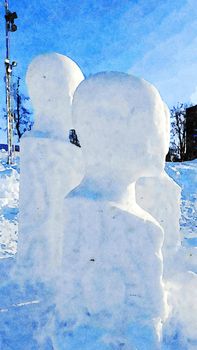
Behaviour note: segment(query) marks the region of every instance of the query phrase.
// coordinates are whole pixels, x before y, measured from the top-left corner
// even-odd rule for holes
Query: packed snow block
[[[197,346],[197,336],[196,332],[197,326],[197,304],[193,301],[197,299],[197,280],[195,272],[183,270],[181,273],[177,273],[172,280],[168,282],[169,297],[169,301],[172,306],[171,314],[164,326],[164,344],[165,346],[161,349],[182,349],[195,350]]]
[[[80,185],[71,191],[65,199],[64,208],[65,221],[63,258],[62,265],[62,278],[57,287],[57,295],[56,304],[62,321],[69,326],[69,330],[62,335],[66,349],[78,348],[83,349],[148,349],[159,349],[159,337],[161,333],[161,323],[165,313],[165,298],[162,281],[162,271],[163,267],[161,249],[163,242],[163,230],[154,218],[137,205],[135,198],[135,183],[142,176],[159,176],[164,169],[168,141],[165,136],[166,120],[162,101],[156,89],[147,82],[126,74],[113,72],[94,75],[80,84],[75,93],[73,103],[73,122],[78,133],[84,157],[85,167],[85,175]],[[83,339],[79,346],[76,339]]]
[[[144,177],[139,179],[136,183],[136,200],[138,204],[158,221],[164,231],[164,241],[162,249],[164,260],[164,276],[167,278],[174,274],[176,264],[175,264],[181,243],[180,226],[179,222],[181,214],[180,209],[181,193],[181,189],[172,178],[171,179],[164,170],[159,177]],[[164,102],[163,107],[166,120],[166,126],[163,131],[165,134],[166,142],[169,146],[170,140],[170,114],[167,106]]]
[[[164,276],[168,278],[173,276],[175,271],[178,267],[175,260],[178,258],[179,250],[181,246],[181,241],[180,226],[179,222],[181,214],[180,212],[181,188],[168,176],[166,172],[164,172],[158,177],[144,178],[140,178],[136,183],[136,200],[139,205],[156,219],[164,230],[164,241],[163,245],[162,250],[164,261]]]
[[[65,195],[79,183],[83,176],[83,163],[80,148],[69,142],[69,129],[72,128],[71,109],[73,94],[77,86],[83,79],[83,75],[77,65],[67,57],[55,53],[36,57],[28,68],[26,79],[30,97],[35,111],[35,123],[33,129],[21,139],[21,171],[19,201],[19,235],[17,257],[18,266],[27,268],[27,275],[30,268],[32,279],[37,278],[41,281],[54,277],[58,270],[62,255],[63,215],[62,209]]]
[[[43,138],[33,137],[29,135],[29,137],[24,137],[21,142],[21,169],[19,207],[19,235],[17,257],[18,263],[30,267],[32,272],[37,276],[43,277],[48,274],[52,276],[59,266],[58,261],[61,262],[63,227],[63,205],[65,195],[80,182],[83,166],[80,149],[69,143],[58,141],[53,142],[51,138]]]

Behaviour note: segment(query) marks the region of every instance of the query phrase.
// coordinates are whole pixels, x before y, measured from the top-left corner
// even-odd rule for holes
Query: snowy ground
[[[5,257],[12,256],[16,253],[17,243],[18,228],[17,221],[18,207],[19,185],[19,159],[17,156],[15,164],[11,167],[6,164],[7,156],[6,158],[6,153],[2,152],[0,154],[0,258]]]
[[[196,160],[180,163],[167,163],[166,170],[171,177],[179,184],[182,189],[182,203],[181,210],[182,214],[180,224],[182,234],[184,238],[184,242],[183,243],[186,248],[192,246],[197,247],[197,186],[197,158]]]

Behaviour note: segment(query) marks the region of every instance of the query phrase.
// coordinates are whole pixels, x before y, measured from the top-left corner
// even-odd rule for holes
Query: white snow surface
[[[21,142],[21,162],[20,166],[21,172],[19,198],[19,235],[18,240],[17,263],[21,266],[28,268],[27,275],[31,270],[31,278],[49,278],[54,275],[61,263],[62,245],[64,227],[63,226],[63,219],[64,215],[63,210],[64,196],[74,187],[78,185],[83,175],[83,165],[80,147],[79,148],[69,143],[50,139],[52,138],[38,138],[29,136],[24,138]]]
[[[89,151],[84,154],[85,162],[89,169],[97,154],[97,170],[94,176],[103,177],[102,170],[104,169],[104,175],[117,167],[117,160],[120,168],[124,169],[123,174],[128,173],[132,166],[133,173],[130,177],[130,183],[142,176],[155,176],[159,175],[164,167],[165,161],[165,156],[168,151],[169,143],[169,114],[158,92],[155,87],[146,81],[123,73],[100,73],[81,83],[77,89],[74,97],[73,106],[73,122],[78,134],[83,148],[87,146]],[[118,131],[121,124],[125,119],[126,115],[128,127],[125,127],[125,134],[119,133]],[[111,132],[111,123],[116,131],[116,135],[112,137]],[[98,138],[102,131],[102,144]],[[90,116],[87,121],[87,112]],[[116,158],[116,150],[118,147],[118,152]],[[134,152],[129,152],[131,147]],[[80,99],[78,96],[80,92]],[[78,103],[75,102],[77,98]]]
[[[18,228],[18,221],[17,217],[18,211],[18,204],[19,182],[19,167],[18,163],[19,159],[16,159],[17,164],[11,167],[6,164],[7,160],[7,154],[1,151],[0,156],[0,258],[12,256],[16,253],[17,246]]]
[[[151,214],[160,224],[164,231],[164,240],[162,250],[164,261],[164,274],[165,278],[168,278],[170,273],[174,274],[174,269],[176,266],[175,260],[177,259],[177,255],[179,251],[183,238],[181,237],[179,221],[181,214],[180,202],[181,200],[181,188],[168,176],[166,172],[164,172],[158,177],[144,177],[139,179],[136,184],[136,200],[139,205],[145,210]]]
[[[165,157],[169,140],[168,112],[156,89],[146,81],[121,73],[104,73],[93,76],[79,85],[74,98],[73,118],[83,151],[85,164],[85,177],[79,148],[63,141],[64,133],[54,132],[44,120],[27,136],[23,138],[21,146],[21,185],[20,214],[23,219],[20,230],[18,246],[18,266],[14,269],[15,279],[8,280],[10,259],[1,259],[0,272],[0,349],[75,350],[158,350],[194,350],[197,345],[196,328],[197,324],[196,295],[196,244],[195,219],[192,213],[196,213],[196,183],[197,165],[196,161],[179,164],[167,164],[166,170],[182,188],[181,240],[178,225],[180,188],[164,173]],[[12,256],[16,253],[16,228],[18,199],[19,166],[8,167],[2,159],[0,168],[1,198],[1,257]],[[169,314],[166,320],[164,295],[168,293]],[[163,339],[159,342],[159,336],[163,321]],[[26,265],[27,271],[23,271],[20,265]],[[38,284],[33,283],[35,273]],[[45,110],[43,105],[41,117]],[[16,265],[15,259],[10,262]]]
[[[137,202],[155,218],[156,218],[164,230],[164,242],[162,248],[164,263],[164,282],[167,293],[167,299],[169,310],[168,318],[164,326],[164,337],[171,339],[174,329],[182,329],[179,335],[184,334],[183,338],[177,348],[193,349],[196,344],[197,314],[197,309],[194,300],[197,300],[197,278],[195,273],[197,265],[197,249],[191,246],[185,247],[183,234],[180,232],[179,221],[181,217],[181,210],[180,205],[181,189],[165,172],[161,177],[145,178],[139,179],[136,186],[136,192]],[[196,187],[196,176],[195,175],[192,182],[189,186],[191,191],[194,183]],[[175,165],[168,164],[167,166],[175,170]],[[179,168],[184,169],[185,165],[182,164]],[[192,169],[192,163],[188,168]],[[193,231],[197,227],[193,225]],[[192,217],[192,221],[197,219]],[[194,209],[196,203],[193,203]]]
[[[183,252],[182,260],[184,256],[188,266],[185,271],[189,270],[192,272],[183,276],[181,280],[174,275],[174,280],[168,286],[172,292],[174,306],[168,324],[166,324],[166,335],[163,342],[162,349],[173,350],[196,350],[196,309],[195,311],[196,299],[196,260],[194,260],[197,249],[197,245],[195,239],[197,235],[196,227],[197,225],[196,201],[195,197],[197,181],[197,160],[193,161],[180,163],[166,163],[166,170],[181,187],[182,191],[181,200],[181,231],[185,241],[182,242]],[[6,155],[2,152],[0,156],[1,169],[0,174],[1,202],[1,214],[0,218],[1,230],[1,256],[1,262],[8,260],[2,258],[15,256],[16,252],[17,235],[18,231],[17,222],[17,215],[15,221],[13,225],[13,217],[8,217],[4,214],[10,211],[14,204],[14,208],[18,210],[19,166],[18,157],[16,166],[6,166]],[[14,303],[12,302],[5,307],[1,300],[0,307],[4,309],[0,315],[1,329],[1,339],[4,339],[3,335],[7,334],[7,343],[11,344],[9,349],[20,350],[22,345],[27,348],[32,341],[31,334],[25,343],[25,337],[23,338],[22,326],[25,330],[32,329],[30,314],[33,314],[33,320],[35,319],[36,305],[32,308],[29,303],[28,309],[24,306],[13,326],[14,315],[12,311],[13,307],[9,308],[9,312],[4,312],[4,310]],[[61,322],[58,325],[60,333],[69,331],[73,320],[69,320],[68,327],[64,328]],[[35,344],[35,349],[47,350],[52,348],[48,343],[41,347]],[[50,331],[55,328],[53,322],[48,324]],[[19,302],[26,302],[30,300],[29,298],[25,299],[20,298]],[[11,323],[5,330],[4,328],[7,320]],[[17,327],[21,327],[17,338],[16,333]],[[84,340],[80,336],[80,331],[78,334],[79,342]],[[16,338],[19,343],[18,349],[15,345]],[[14,288],[10,294],[14,295]],[[40,315],[40,320],[45,316]],[[79,343],[76,342],[76,350]],[[186,276],[192,275],[190,279]],[[8,188],[11,190],[8,195]],[[7,332],[10,326],[10,333]],[[179,265],[179,261],[176,261],[177,265]],[[61,343],[61,335],[60,337],[60,345]],[[58,348],[61,349],[61,344]]]
[[[68,131],[72,128],[71,111],[72,100],[75,90],[84,77],[80,69],[76,63],[68,57],[57,53],[49,53],[51,54],[46,54],[35,57],[28,68],[26,76],[26,82],[31,100],[34,110],[35,118],[34,131],[44,135],[48,134],[52,137],[56,137],[59,139],[65,140]]]

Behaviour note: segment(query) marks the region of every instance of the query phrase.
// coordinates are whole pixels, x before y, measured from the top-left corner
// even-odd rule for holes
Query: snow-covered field
[[[175,307],[174,317],[180,319],[185,328],[182,334],[174,333],[170,334],[170,329],[177,322],[172,317],[165,333],[165,340],[163,349],[168,350],[174,349],[181,350],[193,350],[197,349],[197,343],[193,340],[186,341],[181,338],[183,333],[190,339],[190,333],[192,339],[195,332],[195,327],[196,317],[193,313],[192,306],[196,302],[192,299],[195,297],[193,279],[195,276],[196,270],[197,232],[197,195],[196,191],[197,185],[197,160],[181,163],[166,163],[166,172],[182,187],[181,214],[180,226],[183,239],[182,243],[185,256],[189,263],[191,276],[186,277],[185,286],[183,286],[182,277],[175,280],[173,284],[169,286],[169,290],[174,292],[174,298],[173,303]],[[8,166],[6,163],[6,154],[3,152],[0,153],[0,258],[11,257],[15,255],[17,249],[18,221],[17,219],[18,207],[19,181],[20,175],[19,157],[16,157],[14,166]],[[1,316],[0,325],[1,329],[0,334],[6,335],[5,337],[10,345],[6,345],[6,341],[0,339],[0,349],[5,350],[9,350],[38,349],[36,344],[23,348],[23,344],[28,344],[27,338],[29,333],[23,330],[30,324],[36,326],[39,320],[32,322],[27,316],[27,309],[22,306],[29,304],[29,312],[33,314],[36,310],[37,300],[30,301],[25,299],[26,303],[12,304],[14,311],[10,316],[8,309],[0,309]],[[22,316],[20,324],[21,329],[9,329],[9,323],[17,324],[17,312],[20,308],[19,314]],[[20,344],[15,345],[15,340],[21,332],[21,337],[25,334],[24,338]],[[49,349],[54,349],[50,344],[46,343],[39,349],[44,350]],[[150,349],[147,344],[147,350],[157,350],[155,349]],[[23,317],[23,310],[26,310]]]
[[[0,258],[12,256],[16,253],[17,246],[18,226],[17,216],[18,212],[19,183],[19,157],[16,157],[14,166],[10,166],[6,164],[7,158],[6,153],[2,152],[0,154]]]
[[[197,158],[196,160],[180,163],[167,163],[166,170],[168,173],[176,182],[182,188],[181,217],[180,226],[182,234],[184,238],[184,242],[183,243],[185,247],[193,246],[197,246]]]

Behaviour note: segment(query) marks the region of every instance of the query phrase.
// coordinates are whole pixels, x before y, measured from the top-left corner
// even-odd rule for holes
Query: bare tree
[[[175,149],[176,154],[181,162],[185,160],[186,150],[186,109],[188,106],[187,104],[179,103],[178,102],[177,106],[173,106],[171,110],[171,148]]]
[[[13,90],[13,96],[15,104],[14,113],[15,130],[15,135],[19,136],[18,137],[18,141],[19,141],[22,135],[27,131],[31,130],[31,128],[33,124],[31,111],[25,106],[25,102],[29,100],[29,97],[27,97],[21,93],[20,93],[19,89],[20,83],[20,77],[18,77],[16,83],[14,83],[12,88]]]

